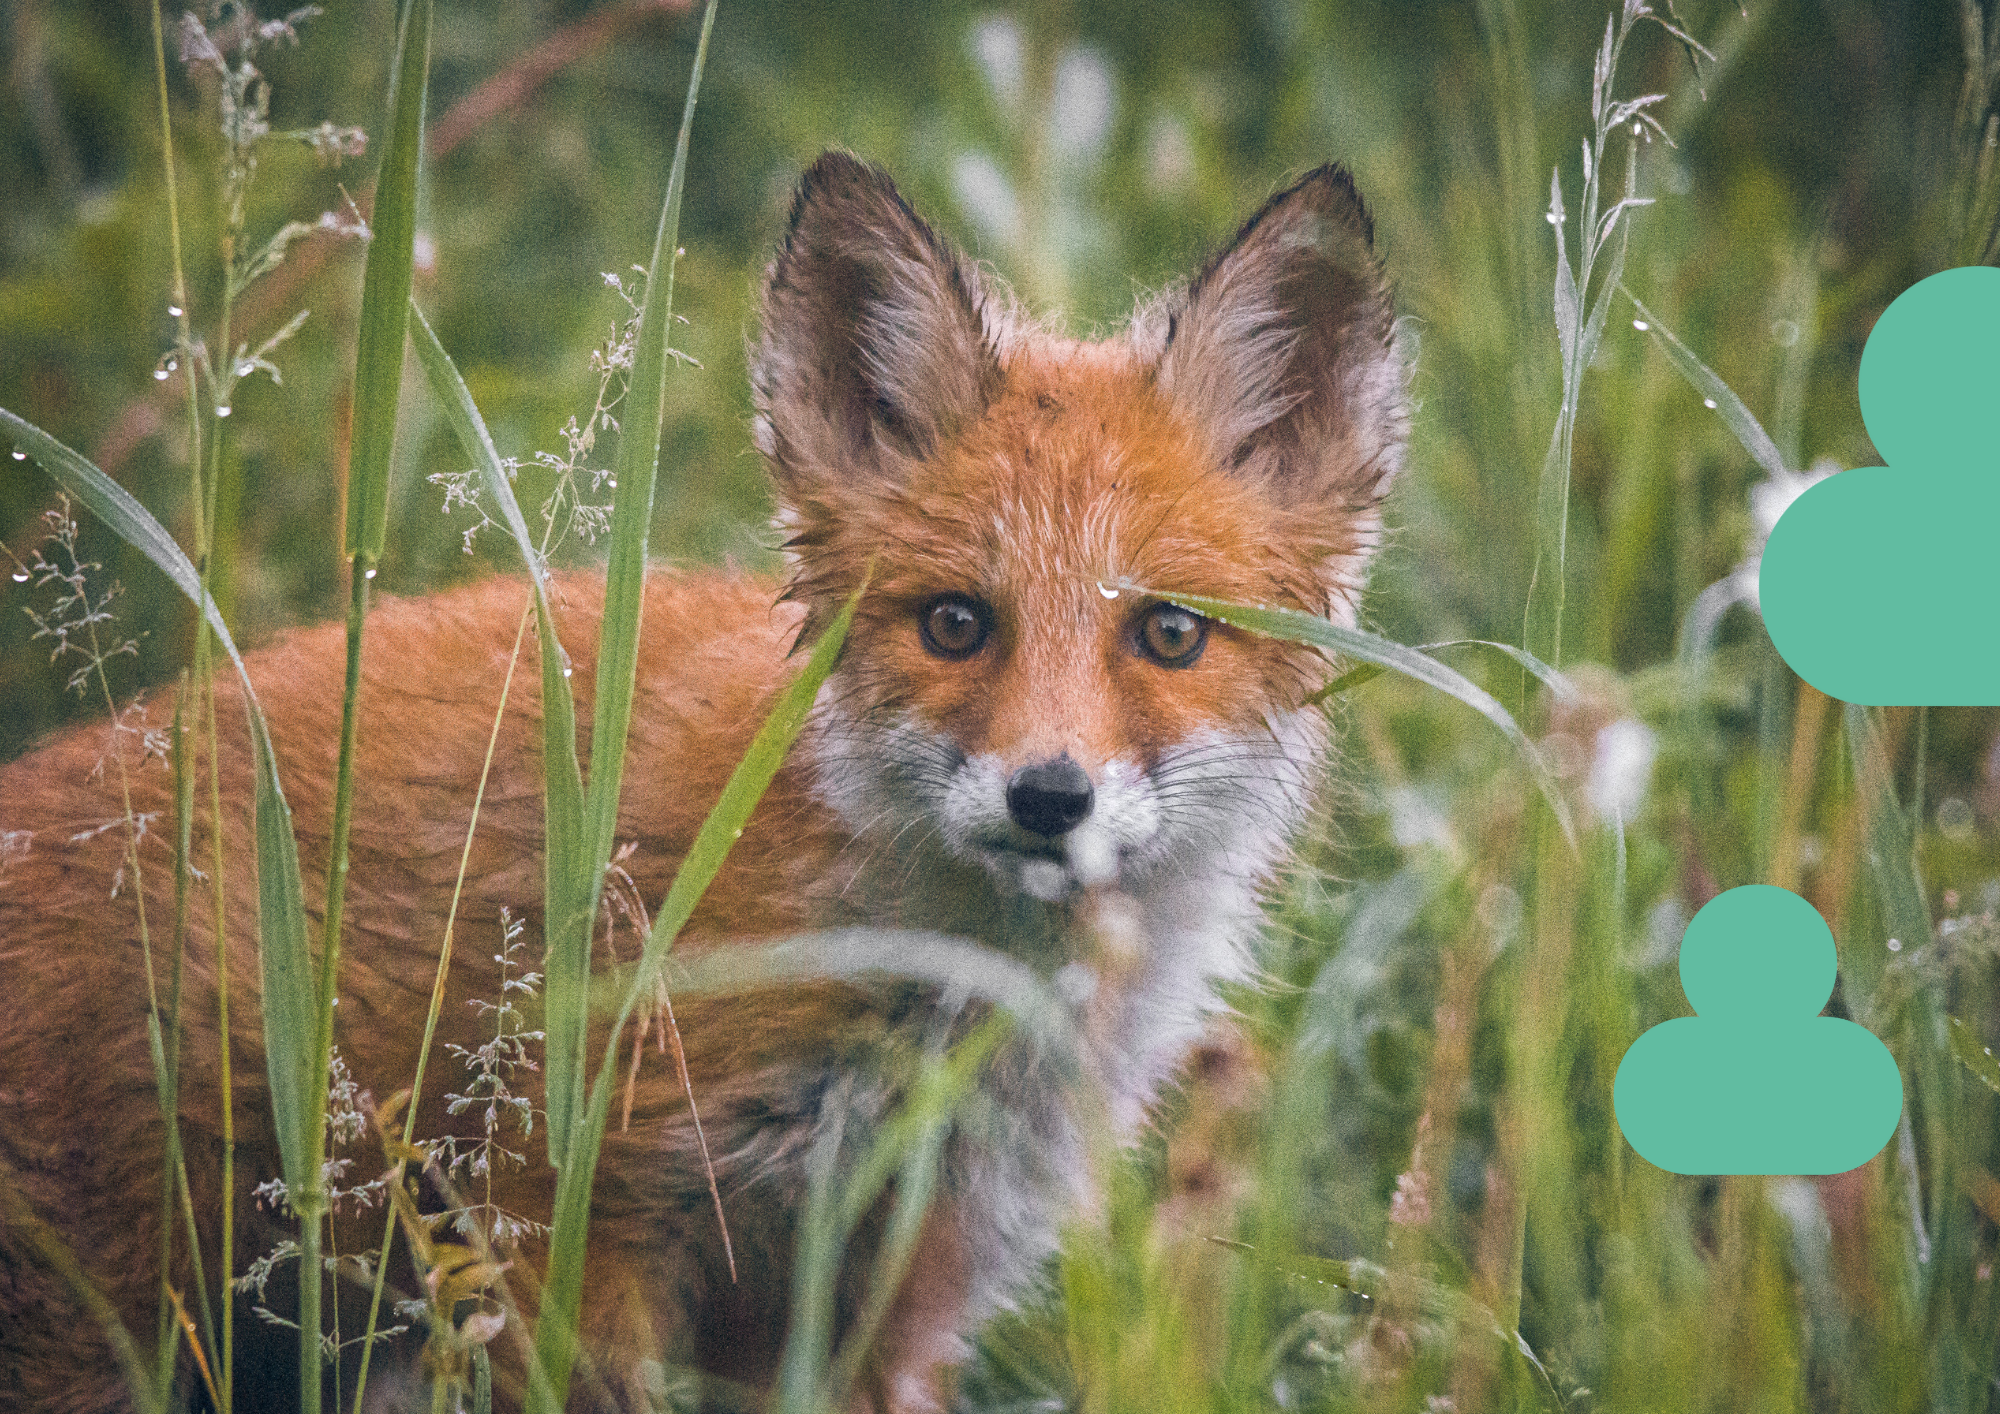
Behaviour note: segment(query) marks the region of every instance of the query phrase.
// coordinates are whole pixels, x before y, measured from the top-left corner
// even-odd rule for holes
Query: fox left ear
[[[904,202],[885,173],[837,150],[819,157],[799,181],[785,243],[768,271],[763,298],[761,338],[752,353],[752,381],[757,407],[755,436],[789,500],[845,498],[875,479],[895,480],[911,462],[926,458],[985,407],[999,381],[999,364],[985,326],[984,299],[975,269]]]
[[[1406,371],[1384,273],[1372,250],[1372,224],[1347,172],[1328,164],[1276,196],[1243,226],[1233,243],[1199,273],[1168,315],[1158,367],[1159,387],[1205,436],[1217,464],[1270,485],[1290,503],[1334,507],[1348,511],[1365,543],[1376,532],[1375,509],[1400,466],[1408,427]]]

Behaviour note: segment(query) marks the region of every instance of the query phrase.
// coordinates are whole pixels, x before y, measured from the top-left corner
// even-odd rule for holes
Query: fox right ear
[[[752,358],[756,445],[770,461],[788,501],[851,491],[856,475],[898,477],[905,463],[926,458],[985,407],[1000,379],[998,360],[985,326],[982,295],[974,268],[912,211],[883,172],[843,152],[828,152],[806,170],[795,195],[788,234],[766,277],[760,339]]]
[[[1339,506],[1353,516],[1369,517],[1399,467],[1408,432],[1407,371],[1384,275],[1372,249],[1372,224],[1346,170],[1332,165],[1317,169],[1277,196],[1246,223],[1231,246],[1207,264],[1170,314],[1159,365],[1160,386],[1203,432],[1217,465],[1281,489],[1288,500]]]

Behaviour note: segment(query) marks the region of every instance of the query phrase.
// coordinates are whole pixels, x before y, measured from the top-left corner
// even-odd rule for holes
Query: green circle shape
[[[1897,297],[1880,316],[1866,343],[1859,370],[1859,400],[1867,432],[1888,465],[1904,473],[1957,478],[1995,471],[2000,463],[2000,311],[2000,268],[1962,267],[1931,275]]]
[[[1837,976],[1836,952],[1829,927],[1809,902],[1790,890],[1768,885],[1747,885],[1725,891],[1698,911],[1684,935],[1678,963],[1684,992],[1696,1013],[1705,1020],[1751,1024],[1788,1023],[1815,1017],[1828,1001]]]

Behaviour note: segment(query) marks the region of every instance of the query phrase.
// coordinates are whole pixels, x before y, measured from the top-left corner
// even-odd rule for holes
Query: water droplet
[[[1555,212],[1550,212],[1544,216],[1547,223],[1553,226],[1560,225],[1561,219]]]
[[[1649,330],[1650,326],[1647,321],[1640,319],[1635,319],[1632,321],[1633,327],[1636,331],[1645,332]]]
[[[1705,397],[1703,401],[1705,408],[1712,410],[1716,409],[1718,406],[1717,400]]]
[[[25,461],[27,458],[27,453],[17,449],[12,452],[13,459],[17,461]]]
[[[216,407],[216,416],[219,418],[226,418],[231,415],[232,409],[230,405],[224,404]]]
[[[153,377],[158,381],[166,381],[170,376],[171,370],[164,366],[154,369]]]
[[[254,364],[247,362],[240,362],[236,368],[236,376],[240,378],[247,377],[254,371]]]
[[[1892,952],[1900,952],[1903,946],[1900,940],[1892,937],[1888,941],[1888,950]]]
[[[676,252],[676,258],[681,257],[685,255],[685,247],[677,247]]]
[[[564,666],[562,670],[563,676],[567,678],[571,677],[573,673],[573,668],[569,666]]]
[[[1108,600],[1116,600],[1119,596],[1119,589],[1099,582],[1097,586],[1101,595]]]
[[[617,487],[618,483],[615,477],[607,477],[607,483],[609,488],[615,490]]]
[[[1637,137],[1642,136],[1643,130],[1640,122],[1635,121],[1632,126],[1632,136]]]
[[[179,366],[177,357],[171,355],[166,359],[165,367],[169,373],[177,371]]]
[[[185,312],[183,308],[177,304],[169,303],[167,307],[167,311],[170,317],[177,318],[181,317]]]
[[[17,583],[26,583],[30,578],[30,573],[25,569],[16,569],[12,574],[13,581]]]
[[[364,572],[364,579],[372,581],[377,575],[378,571],[376,567],[370,566]]]
[[[733,838],[741,838],[744,832],[743,827],[737,827],[733,832]]]

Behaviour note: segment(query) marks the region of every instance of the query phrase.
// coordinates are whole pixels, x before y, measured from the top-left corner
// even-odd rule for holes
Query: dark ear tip
[[[902,204],[893,182],[886,172],[845,149],[827,149],[802,174],[795,190],[788,226],[795,231],[807,212],[822,203],[876,199]]]
[[[1328,162],[1310,171],[1289,187],[1271,199],[1265,210],[1273,210],[1294,199],[1303,200],[1315,209],[1340,220],[1358,233],[1372,249],[1373,229],[1372,218],[1349,170],[1339,162]]]

